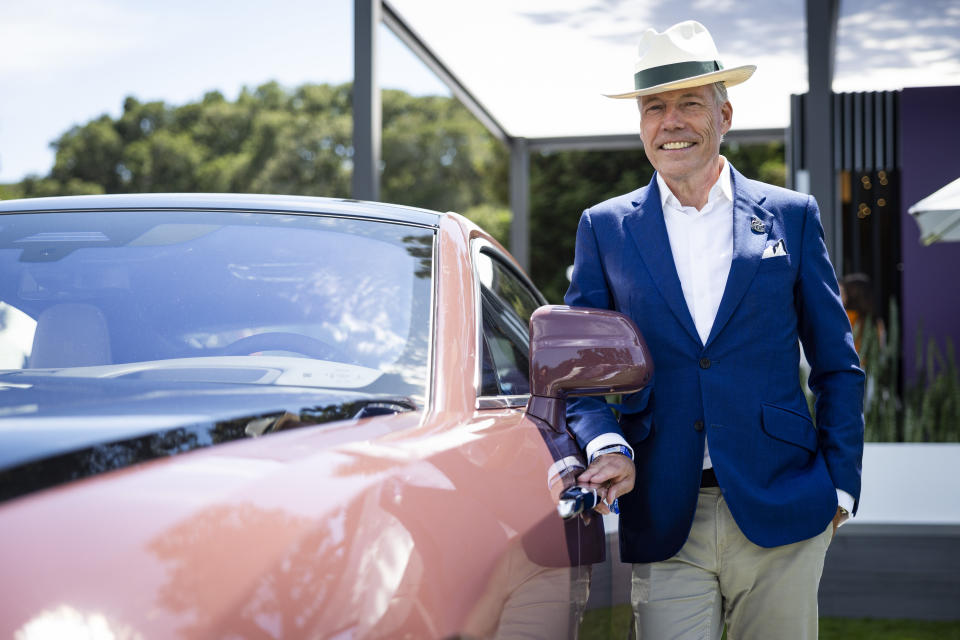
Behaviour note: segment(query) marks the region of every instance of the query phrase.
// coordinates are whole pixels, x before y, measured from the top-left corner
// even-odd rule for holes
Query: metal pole
[[[364,200],[379,200],[379,170],[381,151],[381,98],[376,75],[376,35],[381,15],[381,0],[354,0],[354,77],[352,107],[353,113],[353,155],[352,198]]]
[[[827,248],[835,269],[839,273],[843,272],[842,260],[843,256],[842,222],[833,153],[832,82],[834,67],[836,34],[840,0],[806,0],[807,55],[809,87],[804,110],[803,138],[805,165],[809,175],[810,193],[816,197],[820,207]]]
[[[529,174],[530,166],[528,142],[526,138],[513,138],[510,142],[510,206],[512,213],[512,220],[510,230],[510,250],[515,258],[525,270],[529,270]]]

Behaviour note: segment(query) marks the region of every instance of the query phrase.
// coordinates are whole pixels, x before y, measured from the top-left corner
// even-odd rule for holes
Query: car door
[[[497,414],[516,429],[539,432],[555,463],[544,471],[543,482],[549,486],[553,498],[574,479],[561,476],[557,469],[569,469],[569,456],[580,453],[566,434],[557,434],[548,426],[525,412],[530,395],[529,364],[529,324],[531,313],[547,302],[514,263],[489,242],[477,238],[472,248],[480,314],[479,332],[481,361],[477,407],[483,415]],[[552,511],[539,523],[524,534],[519,545],[507,555],[514,576],[523,575],[522,584],[511,585],[500,615],[499,633],[508,636],[536,623],[541,629],[549,630],[549,637],[575,637],[585,611],[590,591],[592,565],[603,560],[605,548],[602,521],[598,518],[563,521]]]

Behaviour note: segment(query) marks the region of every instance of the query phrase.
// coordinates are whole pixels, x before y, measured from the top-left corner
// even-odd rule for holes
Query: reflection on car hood
[[[55,485],[161,457],[272,432],[342,420],[414,410],[416,406],[409,399],[346,391],[270,385],[164,381],[125,378],[71,377],[26,371],[0,374],[0,501]]]

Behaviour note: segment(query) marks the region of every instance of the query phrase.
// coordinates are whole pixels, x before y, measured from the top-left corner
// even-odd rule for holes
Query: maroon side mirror
[[[556,305],[546,305],[535,310],[530,319],[530,381],[531,395],[527,408],[528,413],[546,422],[557,432],[566,431],[565,400],[567,396],[631,393],[644,389],[653,375],[653,363],[643,338],[633,321],[624,314],[612,311]]]

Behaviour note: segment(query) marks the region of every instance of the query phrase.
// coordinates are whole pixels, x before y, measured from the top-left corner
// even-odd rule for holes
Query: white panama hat
[[[661,33],[651,28],[642,33],[639,45],[639,57],[635,65],[635,90],[626,93],[603,94],[610,98],[626,99],[678,89],[705,85],[722,81],[729,87],[746,81],[756,69],[756,65],[747,65],[725,70],[719,60],[719,54],[710,33],[700,22],[689,20],[673,25]]]

